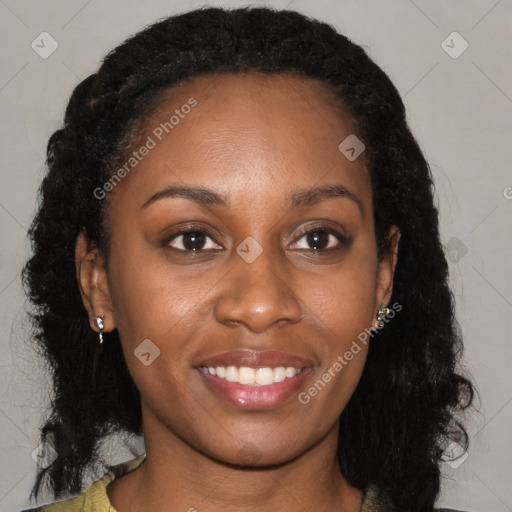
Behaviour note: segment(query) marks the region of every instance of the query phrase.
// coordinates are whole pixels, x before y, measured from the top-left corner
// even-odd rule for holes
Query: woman
[[[31,495],[36,499],[45,482],[59,502],[39,509],[45,512],[80,510],[243,510],[432,511],[439,491],[442,450],[454,440],[466,448],[468,436],[456,417],[473,399],[473,384],[455,370],[462,347],[448,283],[448,268],[440,241],[430,170],[405,121],[404,105],[388,77],[361,49],[327,25],[290,11],[210,8],[171,17],[144,29],[107,55],[100,69],[76,87],[67,108],[63,128],[52,135],[48,145],[48,173],[41,187],[41,205],[30,232],[35,253],[24,268],[24,281],[34,305],[35,336],[53,370],[55,396],[49,417],[41,429],[42,442],[58,456],[39,473]],[[116,431],[144,436],[145,455],[112,468],[97,454],[100,441]],[[84,493],[81,485],[87,471],[101,463],[110,470]]]

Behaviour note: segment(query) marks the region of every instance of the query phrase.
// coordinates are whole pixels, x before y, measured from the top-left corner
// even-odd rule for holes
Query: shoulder
[[[109,501],[106,489],[108,484],[115,479],[136,469],[145,459],[145,454],[136,458],[111,467],[107,473],[101,478],[93,483],[86,491],[77,496],[63,500],[29,509],[25,509],[19,512],[115,512]]]

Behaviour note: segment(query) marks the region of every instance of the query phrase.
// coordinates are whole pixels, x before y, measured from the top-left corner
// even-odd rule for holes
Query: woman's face
[[[324,86],[312,80],[283,74],[271,76],[229,75],[198,77],[167,92],[164,100],[148,121],[123,178],[107,199],[107,217],[111,233],[108,277],[99,266],[98,289],[84,298],[91,314],[105,314],[106,330],[118,329],[129,370],[141,394],[146,440],[179,439],[203,453],[229,463],[273,464],[292,459],[325,438],[336,439],[338,417],[354,392],[365,363],[367,348],[357,337],[376,324],[375,316],[380,303],[389,303],[394,257],[388,256],[378,265],[373,219],[371,186],[363,155],[338,147],[352,132],[350,119],[336,105]],[[352,359],[343,356],[352,349]]]

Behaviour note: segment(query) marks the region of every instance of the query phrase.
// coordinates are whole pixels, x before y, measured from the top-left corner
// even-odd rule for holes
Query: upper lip
[[[246,349],[248,350],[238,350],[221,353],[210,357],[202,361],[198,366],[209,367],[226,367],[230,366],[255,368],[262,367],[294,367],[298,369],[302,369],[314,365],[311,361],[301,357],[276,350],[258,351]]]

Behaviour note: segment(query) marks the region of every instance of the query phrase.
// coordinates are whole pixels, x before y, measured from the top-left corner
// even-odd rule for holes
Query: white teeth
[[[230,366],[225,369],[225,379],[229,381],[230,382],[239,382],[238,377],[238,372],[237,368],[233,366]]]
[[[285,380],[286,376],[286,371],[285,367],[278,367],[273,370],[274,376],[274,382],[281,382]]]
[[[294,367],[260,367],[256,369],[248,367],[237,367],[233,366],[223,367],[219,366],[217,367],[203,367],[203,370],[214,376],[224,379],[230,382],[236,382],[244,385],[259,386],[266,386],[283,381],[287,378],[291,378],[301,373],[302,369],[298,369]]]
[[[292,367],[287,367],[286,370],[286,377],[289,378],[294,377],[297,373],[298,372],[296,368]]]
[[[238,379],[239,383],[247,385],[254,385],[255,381],[255,376],[256,372],[255,369],[246,367],[241,367],[238,371]]]
[[[256,373],[256,383],[259,385],[269,385],[273,383],[274,383],[274,371],[269,367],[264,367],[262,368],[258,368],[257,372]]]

